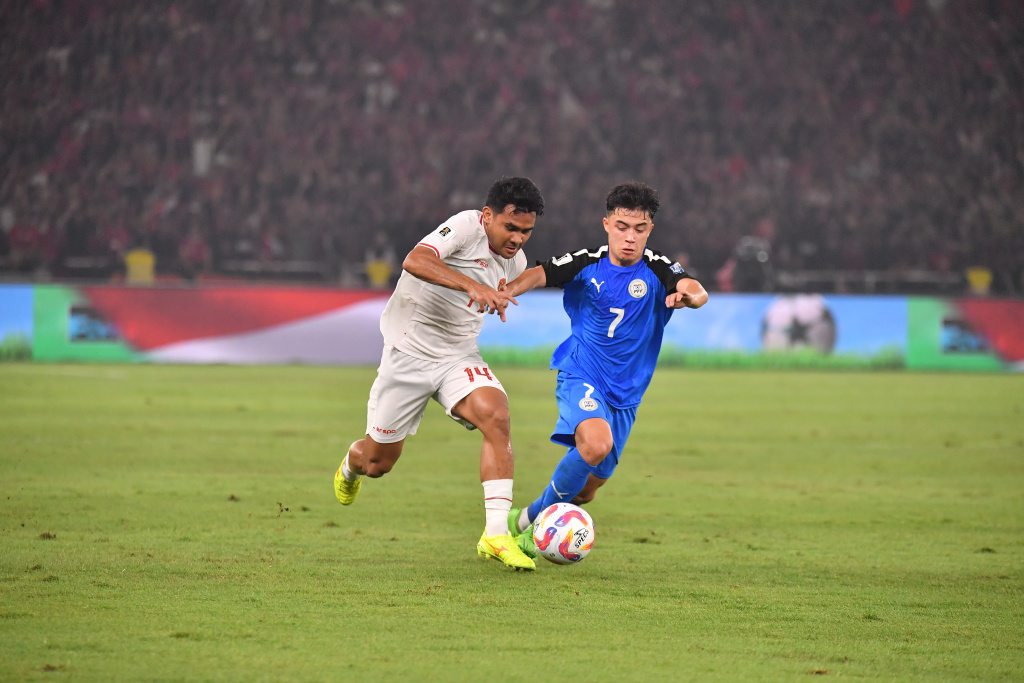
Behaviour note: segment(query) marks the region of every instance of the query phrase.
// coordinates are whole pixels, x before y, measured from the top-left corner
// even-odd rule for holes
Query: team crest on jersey
[[[588,397],[580,400],[579,406],[582,410],[590,412],[596,410],[598,406],[597,400]]]
[[[438,233],[442,240],[446,242],[448,241],[457,234],[455,229],[446,225],[439,228]]]
[[[628,289],[630,296],[636,299],[643,298],[647,292],[647,285],[645,281],[641,279],[635,279],[630,282]]]

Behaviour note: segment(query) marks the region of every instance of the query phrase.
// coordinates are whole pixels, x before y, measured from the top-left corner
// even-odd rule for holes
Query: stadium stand
[[[542,188],[549,207],[526,253],[539,259],[594,237],[605,191],[616,182],[635,177],[659,188],[664,198],[654,244],[687,262],[709,287],[731,288],[741,240],[752,235],[770,244],[771,279],[753,288],[835,291],[968,291],[967,270],[988,272],[991,293],[1024,295],[1024,4],[1011,0],[728,1],[504,0],[238,0],[141,3],[124,0],[28,0],[0,4],[0,273],[7,278],[110,278],[130,249],[145,248],[155,256],[157,278],[270,277],[359,285],[365,251],[381,231],[400,253],[456,209],[478,206],[491,179],[504,174],[527,174]]]

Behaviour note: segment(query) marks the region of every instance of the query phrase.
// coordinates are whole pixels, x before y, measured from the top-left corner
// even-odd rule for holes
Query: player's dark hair
[[[606,209],[609,215],[617,208],[632,210],[639,210],[647,213],[652,221],[660,206],[660,199],[657,191],[645,184],[638,182],[628,182],[615,186],[606,197]]]
[[[488,192],[485,205],[497,213],[502,213],[509,204],[514,206],[514,213],[535,213],[538,217],[543,214],[544,206],[544,200],[538,188],[529,178],[521,177],[503,177],[494,182]]]

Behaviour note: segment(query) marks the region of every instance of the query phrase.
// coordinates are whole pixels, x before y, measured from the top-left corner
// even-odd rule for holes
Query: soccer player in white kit
[[[518,303],[502,289],[526,269],[527,262],[522,250],[545,206],[535,183],[524,177],[501,178],[491,186],[483,209],[463,211],[451,217],[414,247],[404,261],[402,274],[380,320],[384,349],[378,373],[369,395],[366,436],[352,444],[335,476],[335,491],[340,504],[351,505],[360,489],[362,474],[375,479],[389,472],[400,457],[406,437],[415,434],[429,398],[439,401],[450,417],[471,429],[479,429],[483,436],[479,473],[484,491],[486,524],[476,548],[480,556],[495,559],[517,570],[535,570],[535,562],[523,553],[509,532],[507,518],[512,502],[513,466],[508,399],[501,384],[480,355],[477,340],[485,313],[498,313],[502,319],[509,303]]]

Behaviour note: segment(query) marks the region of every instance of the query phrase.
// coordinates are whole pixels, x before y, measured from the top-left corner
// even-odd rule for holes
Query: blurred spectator
[[[280,229],[275,225],[266,227],[261,234],[259,256],[260,260],[266,263],[283,260],[286,254],[285,246],[280,234]]]
[[[0,225],[0,267],[1,267],[8,262],[10,255],[10,245],[8,237],[8,226]]]
[[[989,295],[992,282],[992,273],[989,269],[985,268],[972,267],[967,269],[967,277],[970,294],[978,296]]]
[[[125,253],[123,259],[125,271],[125,282],[129,285],[149,285],[155,282],[155,256],[146,244],[136,244]]]
[[[752,235],[746,235],[739,240],[726,263],[716,273],[717,284],[722,291],[735,292],[763,292],[772,291],[774,284],[774,276],[771,240],[776,232],[774,223],[771,219],[763,218],[757,222]]]
[[[183,238],[178,247],[178,256],[182,275],[186,280],[193,281],[200,275],[210,272],[212,260],[212,253],[205,237],[197,224],[193,223],[189,228],[187,233]]]
[[[380,289],[391,286],[397,263],[395,252],[386,233],[379,231],[375,234],[374,243],[366,250],[364,265],[368,283],[371,288]]]
[[[764,292],[771,291],[773,287],[773,274],[771,262],[771,244],[761,236],[749,235],[741,238],[735,248],[734,253],[719,272],[719,285],[723,291],[748,292]]]
[[[48,272],[48,266],[53,263],[56,252],[56,242],[47,221],[39,221],[30,216],[13,224],[8,234],[10,257],[12,267],[15,272],[25,273]]]

